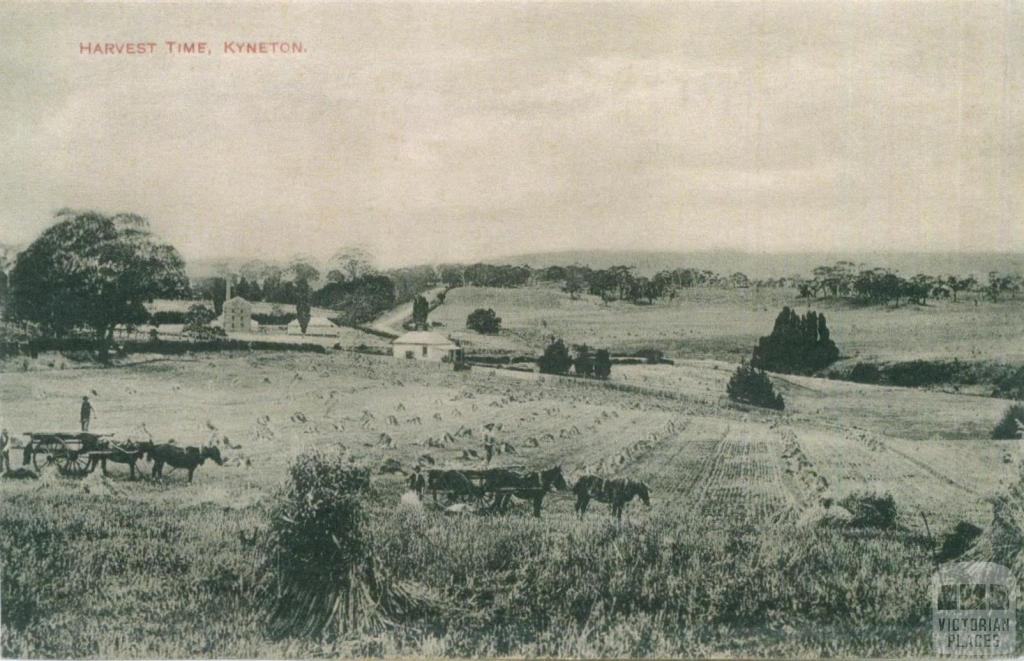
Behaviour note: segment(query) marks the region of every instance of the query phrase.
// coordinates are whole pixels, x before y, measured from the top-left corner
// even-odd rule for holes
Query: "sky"
[[[1024,251],[1024,3],[746,2],[644,3],[419,3],[407,4],[5,4],[0,7],[0,229],[0,243],[29,243],[62,207],[140,213],[188,259],[308,255],[322,260],[345,245],[366,245],[383,265],[461,260],[555,250],[919,251]],[[225,54],[223,41],[301,41],[304,53],[272,55]],[[151,56],[81,54],[81,43],[156,42]],[[211,55],[168,55],[166,41],[208,41]]]

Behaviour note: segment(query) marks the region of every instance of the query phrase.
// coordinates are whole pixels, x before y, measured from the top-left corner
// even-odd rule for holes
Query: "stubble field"
[[[526,655],[901,654],[927,652],[927,580],[933,568],[926,533],[941,538],[963,519],[985,528],[991,509],[986,500],[1015,477],[1016,445],[987,440],[987,431],[1006,403],[999,400],[785,377],[777,380],[788,403],[785,414],[733,408],[722,396],[730,364],[688,360],[675,367],[619,367],[609,384],[487,370],[456,373],[445,367],[340,352],[324,356],[244,353],[192,359],[152,360],[114,369],[76,369],[3,374],[0,385],[5,425],[13,431],[72,428],[80,396],[89,393],[99,413],[93,428],[191,445],[228,438],[227,465],[205,464],[189,486],[182,472],[130,483],[124,466],[77,481],[46,473],[40,481],[0,481],[6,656],[312,656],[341,653]],[[470,610],[403,624],[388,636],[345,643],[273,638],[263,625],[260,553],[245,540],[267,526],[268,508],[292,458],[311,449],[340,453],[374,470],[371,516],[376,554],[399,578],[416,582],[448,602],[474,604]],[[389,458],[408,471],[419,461],[450,467],[484,465],[463,451],[482,452],[481,433],[489,422],[514,450],[496,457],[495,464],[537,470],[560,464],[570,482],[586,472],[644,480],[653,490],[650,509],[634,502],[619,525],[599,503],[578,521],[570,493],[550,494],[537,521],[522,503],[506,516],[454,516],[401,502],[404,478],[377,470]],[[889,492],[896,498],[902,530],[851,535],[818,526],[822,501],[865,491]]]
[[[677,357],[734,360],[747,356],[759,336],[768,334],[781,307],[787,305],[801,312],[809,308],[826,314],[833,337],[845,358],[868,361],[947,360],[951,359],[1024,362],[1024,300],[1004,300],[993,303],[974,293],[963,294],[959,301],[929,301],[929,306],[862,306],[847,301],[799,299],[794,291],[782,289],[683,289],[673,301],[662,300],[648,306],[616,301],[606,304],[593,295],[575,299],[553,287],[532,287],[516,289],[471,287],[451,289],[444,304],[431,314],[431,320],[443,323],[445,330],[479,348],[533,353],[543,348],[545,340],[554,335],[572,343],[585,343],[618,351],[657,348]],[[464,328],[467,315],[480,307],[493,308],[502,321],[503,332],[497,337],[481,336]]]

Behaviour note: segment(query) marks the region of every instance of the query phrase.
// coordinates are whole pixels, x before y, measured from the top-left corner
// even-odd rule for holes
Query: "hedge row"
[[[290,351],[327,353],[327,348],[323,345],[311,343],[282,343],[267,341],[247,341],[229,338],[198,342],[155,340],[157,341],[129,341],[116,343],[116,349],[125,353],[153,353],[171,355],[180,355],[192,352],[243,351],[253,350],[260,351]],[[0,356],[24,355],[33,356],[43,352],[73,352],[78,351],[93,352],[98,350],[98,344],[95,340],[87,338],[38,338],[27,342],[19,343],[11,342],[0,344]]]

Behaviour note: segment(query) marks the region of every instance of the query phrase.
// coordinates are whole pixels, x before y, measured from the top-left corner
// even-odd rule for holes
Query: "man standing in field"
[[[488,465],[491,461],[495,451],[496,442],[496,438],[492,431],[494,425],[488,424],[484,426],[483,437],[483,442],[486,455],[486,462]]]
[[[80,414],[81,431],[85,432],[89,430],[89,426],[92,415],[95,414],[95,409],[91,404],[87,396],[83,396]]]

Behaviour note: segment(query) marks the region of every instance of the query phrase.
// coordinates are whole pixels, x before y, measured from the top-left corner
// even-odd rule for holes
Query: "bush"
[[[1008,407],[1002,418],[993,430],[992,435],[992,439],[999,440],[1009,440],[1021,438],[1024,431],[1024,404],[1020,403],[1015,403]]]
[[[644,359],[647,364],[658,364],[664,361],[664,352],[660,350],[651,348],[645,348],[635,352],[636,356]]]
[[[194,340],[205,341],[226,338],[226,333],[223,328],[209,326],[216,318],[214,311],[200,304],[193,304],[186,314],[186,322],[182,333]]]
[[[286,326],[296,319],[297,315],[293,313],[253,313],[251,318],[261,325],[282,326]]]
[[[149,315],[149,322],[153,325],[178,324],[183,324],[187,323],[186,312],[170,310],[172,311],[160,311],[154,312]]]
[[[610,376],[611,368],[611,361],[610,354],[607,349],[593,350],[585,344],[583,345],[574,345],[573,350],[575,357],[573,366],[576,376],[591,377],[606,379]]]
[[[886,381],[893,385],[904,387],[919,387],[945,383],[952,383],[957,381],[957,376],[961,369],[959,363],[936,361],[913,360],[897,363],[890,366],[885,372]]]
[[[963,555],[983,533],[982,529],[966,521],[960,521],[953,531],[946,537],[940,550],[936,558],[939,562],[944,562],[956,559]]]
[[[781,395],[776,393],[770,380],[764,370],[760,370],[743,361],[731,378],[727,386],[727,394],[731,400],[777,410],[784,410],[784,401]]]
[[[810,373],[828,366],[839,358],[839,350],[831,339],[824,315],[810,311],[802,317],[788,307],[784,307],[776,319],[771,335],[761,337],[753,350],[752,365],[760,369],[784,373]]]
[[[876,365],[868,363],[857,363],[850,372],[849,376],[849,380],[860,383],[871,384],[878,384],[881,380],[881,372]]]
[[[881,495],[873,493],[854,493],[840,500],[839,504],[850,512],[852,516],[848,526],[854,527],[888,529],[896,527],[897,508],[892,494]]]
[[[497,334],[500,330],[501,318],[496,316],[494,309],[486,309],[478,308],[467,317],[466,326],[468,328],[482,334]]]
[[[1024,365],[1013,370],[1009,369],[995,379],[995,387],[993,395],[999,397],[1017,399],[1024,399]]]
[[[561,339],[556,339],[546,347],[544,353],[537,361],[541,372],[548,374],[558,374],[565,375],[573,365],[573,359],[568,349]]]

